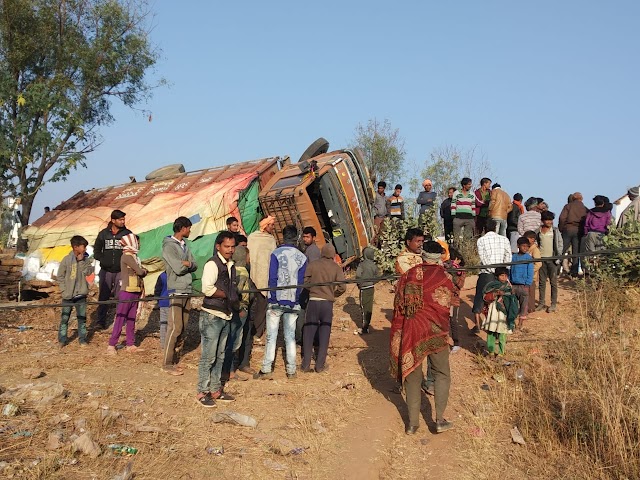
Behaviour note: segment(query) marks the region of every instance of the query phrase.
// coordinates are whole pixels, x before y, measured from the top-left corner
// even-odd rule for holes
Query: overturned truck
[[[217,234],[226,228],[226,218],[236,216],[247,234],[256,230],[262,215],[274,215],[277,223],[276,234],[280,243],[282,227],[291,223],[301,231],[304,226],[313,226],[318,233],[317,241],[320,247],[327,242],[333,243],[345,266],[357,258],[373,236],[372,209],[373,191],[365,164],[357,152],[349,150],[328,151],[328,143],[322,138],[310,146],[297,163],[291,163],[289,157],[273,157],[185,173],[181,165],[163,167],[150,173],[145,180],[79,192],[28,226],[23,233],[29,244],[29,256],[37,258],[44,272],[55,270],[55,266],[70,250],[69,240],[74,235],[83,235],[92,246],[99,231],[107,225],[112,210],[119,209],[127,213],[127,227],[141,237],[140,259],[156,263],[161,254],[162,237],[172,234],[172,221],[179,216],[186,216],[192,220],[191,247],[200,268],[196,273],[194,286],[198,288],[203,266],[212,253]],[[144,280],[149,292],[157,275],[150,275]]]

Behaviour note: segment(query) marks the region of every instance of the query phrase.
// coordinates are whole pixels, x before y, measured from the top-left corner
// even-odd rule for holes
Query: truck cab
[[[283,166],[281,170],[273,176],[260,192],[259,202],[263,212],[276,218],[276,232],[279,242],[282,242],[282,229],[289,224],[295,225],[299,232],[306,226],[314,227],[318,234],[316,242],[320,248],[327,242],[332,242],[344,267],[362,255],[362,251],[370,242],[374,233],[372,214],[373,190],[366,167],[357,151],[345,149],[324,153],[304,161]]]

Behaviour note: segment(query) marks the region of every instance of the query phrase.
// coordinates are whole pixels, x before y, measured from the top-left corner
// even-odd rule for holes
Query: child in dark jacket
[[[158,297],[160,298],[157,302],[160,314],[160,345],[162,350],[164,350],[167,329],[169,309],[170,303],[168,297],[167,276],[167,272],[162,272],[157,279],[154,291],[154,297]]]
[[[90,287],[85,277],[91,274],[94,270],[86,250],[88,243],[84,237],[75,235],[71,239],[72,252],[61,260],[56,277],[60,287],[63,307],[58,335],[59,346],[64,347],[67,342],[68,324],[72,308],[75,307],[78,324],[78,339],[81,346],[87,345],[86,313],[86,298]]]
[[[460,349],[459,340],[459,318],[460,296],[460,292],[464,285],[466,277],[466,273],[463,269],[465,261],[462,255],[454,247],[449,247],[449,259],[442,264],[451,278],[454,288],[451,300],[450,315],[450,330],[452,339],[454,344],[451,353],[455,353]]]
[[[512,265],[510,271],[510,281],[512,285],[513,292],[519,301],[519,316],[518,327],[521,328],[527,317],[529,304],[528,300],[530,285],[532,284],[534,275],[534,267],[533,263],[520,264]],[[533,260],[533,257],[528,253],[530,246],[529,238],[522,237],[517,240],[518,252],[512,255],[512,262],[527,260]]]
[[[376,282],[370,281],[365,282],[358,282],[358,286],[360,294],[360,305],[362,310],[363,320],[362,328],[357,333],[364,334],[369,333],[372,314],[375,287],[374,286]],[[363,258],[356,271],[356,279],[370,279],[380,276],[380,270],[374,260],[375,251],[370,247],[366,247],[363,251]]]

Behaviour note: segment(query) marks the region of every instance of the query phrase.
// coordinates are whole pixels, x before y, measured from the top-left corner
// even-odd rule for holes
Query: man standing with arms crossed
[[[170,297],[170,301],[167,330],[167,335],[162,357],[162,370],[172,375],[183,375],[183,370],[174,363],[176,346],[181,351],[190,311],[190,295],[192,291],[192,273],[197,270],[197,264],[185,240],[189,237],[192,223],[188,218],[181,216],[174,221],[173,228],[174,235],[163,238],[162,254],[166,269],[168,293]]]
[[[96,260],[100,262],[99,283],[99,295],[98,299],[100,302],[109,300],[112,296],[117,298],[120,288],[120,261],[122,256],[123,248],[120,240],[126,235],[132,233],[125,226],[125,212],[116,209],[112,211],[110,221],[106,228],[100,231],[96,239],[94,246],[94,256]],[[97,311],[97,327],[101,329],[107,328],[107,314],[109,306],[105,304],[99,304]]]

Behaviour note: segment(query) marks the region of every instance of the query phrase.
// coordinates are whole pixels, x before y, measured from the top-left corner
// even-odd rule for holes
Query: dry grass
[[[640,343],[639,295],[637,291],[625,288],[615,281],[609,280],[595,285],[580,284],[574,300],[577,335],[547,341],[536,348],[513,348],[514,365],[507,367],[479,358],[486,378],[503,375],[501,383],[491,383],[491,392],[474,391],[467,401],[476,430],[471,432],[476,441],[469,455],[487,475],[480,474],[479,478],[491,477],[487,460],[505,478],[631,479],[640,477]],[[523,447],[511,444],[509,429],[517,425],[528,444]],[[525,375],[522,383],[515,378],[516,368],[523,368]]]

